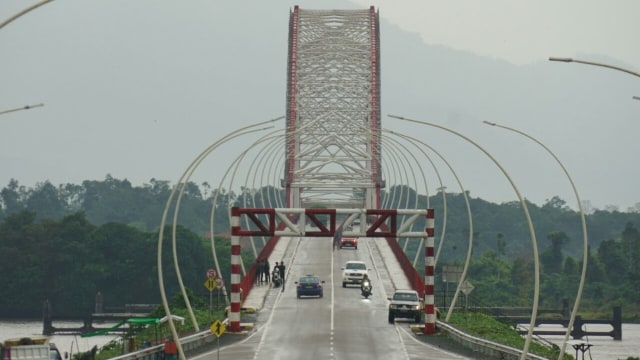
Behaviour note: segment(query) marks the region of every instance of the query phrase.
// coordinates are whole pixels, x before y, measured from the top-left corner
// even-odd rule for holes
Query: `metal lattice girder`
[[[380,184],[378,147],[379,127],[378,18],[373,8],[366,10],[303,10],[296,7],[291,17],[289,60],[287,163],[285,174],[289,207],[304,205],[341,202],[363,206],[378,206],[372,193],[377,192],[378,199]],[[349,198],[345,198],[345,194],[351,194]]]
[[[421,237],[426,238],[428,234],[424,232],[409,231],[416,220],[427,215],[430,210],[402,209],[393,210],[385,209],[315,209],[293,208],[234,208],[233,213],[241,218],[238,228],[233,229],[233,234],[239,236],[293,236],[316,237],[334,237],[338,231],[344,236],[379,237]],[[357,218],[360,224],[357,231],[348,230]],[[286,226],[279,231],[277,221]],[[242,227],[242,224],[251,225],[251,229]],[[339,224],[339,216],[342,220]]]

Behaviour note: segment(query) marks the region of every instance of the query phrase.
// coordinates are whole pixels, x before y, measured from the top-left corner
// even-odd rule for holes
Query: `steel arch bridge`
[[[283,183],[287,207],[282,209],[232,208],[231,269],[231,300],[229,318],[231,331],[239,331],[243,281],[253,281],[253,276],[241,278],[240,236],[268,236],[272,238],[264,248],[271,250],[279,236],[331,237],[343,232],[337,222],[337,215],[346,216],[345,224],[359,217],[366,230],[361,230],[358,236],[385,237],[395,243],[395,254],[405,259],[405,268],[412,268],[411,277],[417,277],[417,273],[395,241],[396,236],[419,237],[426,239],[424,281],[413,279],[425,301],[425,333],[435,333],[433,210],[410,211],[381,209],[380,192],[384,185],[381,174],[380,161],[381,148],[379,42],[379,17],[373,6],[366,10],[303,10],[296,6],[290,14],[285,149],[286,162]],[[426,215],[428,225],[426,231],[406,232],[419,215]],[[406,223],[398,224],[398,218],[401,214],[413,216]],[[306,220],[318,229],[309,231]]]
[[[380,76],[379,17],[373,6],[366,10],[304,10],[295,5],[290,15],[287,85],[286,162],[283,183],[288,208],[312,207],[345,208],[380,208],[380,189],[384,187],[380,169]]]

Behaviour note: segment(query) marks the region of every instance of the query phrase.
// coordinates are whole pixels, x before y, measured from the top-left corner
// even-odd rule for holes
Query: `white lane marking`
[[[257,331],[262,331],[262,335],[259,342],[254,355],[254,360],[257,359],[263,344],[265,343],[265,338],[268,332],[267,330],[272,322],[272,319],[278,308],[278,305],[284,292],[278,289],[275,302],[272,309],[268,319],[262,328]],[[298,238],[297,244],[291,257],[287,272],[281,286],[285,286],[284,284],[286,279],[287,279],[292,267],[293,260],[295,257],[301,242],[301,238]],[[286,255],[286,248],[283,257]]]
[[[405,359],[410,360],[410,358],[405,345],[402,334],[400,333],[399,326],[395,324],[394,323],[394,327],[396,331],[398,338],[402,348]]]
[[[378,248],[378,244],[375,242],[375,238],[367,238],[366,245],[373,268],[378,278],[378,283],[382,286],[379,286],[380,290],[383,296],[383,299],[387,299],[387,294],[382,284],[382,280],[379,273],[378,266],[374,258],[373,253],[372,246],[375,246],[377,251],[381,258],[383,258]],[[374,241],[374,245],[369,244],[370,241]],[[391,278],[391,274],[387,274],[389,278]],[[385,271],[388,272],[385,266]]]
[[[457,354],[443,349],[427,343],[418,340],[414,334],[408,330],[403,328],[401,328],[414,342],[427,348],[431,349],[436,350],[454,358],[459,359],[470,359],[468,358]],[[425,335],[423,336],[427,336],[429,335]]]
[[[332,248],[331,255],[331,268],[330,272],[331,286],[331,303],[330,310],[331,308],[330,323],[330,359],[334,359],[335,355],[334,350],[335,346],[334,341],[334,319],[335,311],[334,313],[335,303],[335,295],[334,272],[334,258],[335,252]]]

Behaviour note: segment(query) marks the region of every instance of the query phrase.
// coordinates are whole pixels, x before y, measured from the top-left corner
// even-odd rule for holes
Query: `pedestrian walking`
[[[278,265],[279,272],[282,283],[282,290],[280,291],[284,292],[285,286],[285,268],[284,261],[282,261],[281,260],[280,265]]]
[[[264,268],[264,274],[266,278],[266,282],[269,283],[271,282],[270,275],[270,265],[268,259],[265,259]]]
[[[255,274],[256,284],[258,284],[262,282],[262,263],[260,259],[258,259],[257,261],[256,259]]]

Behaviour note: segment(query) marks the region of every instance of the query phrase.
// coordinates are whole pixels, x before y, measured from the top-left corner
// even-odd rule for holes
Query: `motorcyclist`
[[[368,276],[368,274],[364,274],[361,284],[360,289],[361,287],[361,292],[364,296],[365,289],[364,291],[365,286],[369,286],[369,293],[371,296],[372,292],[372,283]]]

